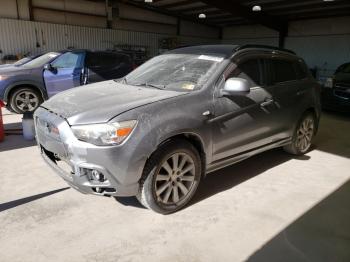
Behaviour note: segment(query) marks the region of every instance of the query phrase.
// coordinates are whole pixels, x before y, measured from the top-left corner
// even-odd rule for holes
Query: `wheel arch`
[[[204,176],[206,172],[206,162],[207,164],[206,153],[204,147],[204,143],[202,138],[197,134],[189,132],[183,132],[185,133],[181,133],[174,135],[173,135],[165,139],[161,142],[158,145],[149,156],[147,159],[146,164],[155,152],[161,147],[168,142],[176,140],[184,140],[188,142],[195,147],[195,148],[198,152],[200,156],[201,163],[202,169],[202,176]]]
[[[309,113],[313,114],[315,118],[316,124],[316,126],[314,134],[316,135],[318,131],[319,123],[320,116],[316,109],[317,108],[311,107],[309,107],[309,108],[305,110],[302,116],[302,117]]]
[[[48,98],[47,95],[46,90],[44,91],[42,87],[39,87],[39,85],[35,83],[29,82],[17,82],[8,87],[5,92],[4,97],[4,101],[8,102],[10,99],[14,91],[22,87],[28,87],[33,89],[34,90],[39,91],[44,101],[45,100]]]

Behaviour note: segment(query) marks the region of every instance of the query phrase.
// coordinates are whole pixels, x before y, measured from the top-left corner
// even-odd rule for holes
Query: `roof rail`
[[[235,50],[236,52],[245,49],[252,48],[256,48],[267,49],[279,51],[290,53],[296,55],[296,53],[294,51],[287,49],[277,47],[273,46],[265,45],[257,45],[247,44],[249,45],[244,45],[238,46]]]

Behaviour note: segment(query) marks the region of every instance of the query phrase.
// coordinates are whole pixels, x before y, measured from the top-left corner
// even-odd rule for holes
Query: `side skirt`
[[[292,139],[291,137],[288,138],[279,140],[247,151],[222,159],[213,162],[207,166],[206,174],[212,173],[212,172],[234,164],[242,161],[255,155],[271,149],[281,147],[287,145],[291,143]]]

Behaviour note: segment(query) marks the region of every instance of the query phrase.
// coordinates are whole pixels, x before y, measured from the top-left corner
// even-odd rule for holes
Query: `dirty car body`
[[[169,168],[151,164],[156,159],[168,155],[175,159],[188,159],[187,169],[193,168],[192,173],[203,175],[232,164],[269,149],[288,145],[292,143],[294,130],[305,113],[310,112],[314,117],[316,130],[319,117],[319,108],[318,85],[306,71],[300,80],[294,79],[297,84],[286,81],[281,86],[269,77],[262,77],[263,73],[273,68],[268,59],[278,56],[294,63],[304,65],[298,57],[287,52],[262,48],[244,48],[232,45],[213,45],[182,48],[154,58],[128,75],[121,81],[112,80],[81,87],[58,94],[43,104],[35,112],[35,120],[37,141],[43,158],[69,185],[84,193],[112,196],[133,196],[144,193],[143,189],[154,172],[164,173]],[[144,195],[145,205],[160,213],[167,213],[175,211],[189,201],[195,186],[189,182],[180,183],[174,171],[159,189]],[[249,85],[248,91],[229,94],[224,89],[230,77],[237,77],[230,80]],[[244,65],[253,59],[255,63],[246,70],[253,72],[244,72]],[[158,177],[149,182],[157,189]],[[195,179],[186,175],[183,180],[189,181]],[[175,185],[177,189],[170,189],[169,183]],[[168,152],[169,148],[174,148],[174,154]],[[185,143],[184,150],[180,148],[181,143]],[[170,160],[171,165],[175,166],[175,160]],[[159,160],[163,164],[168,162]]]

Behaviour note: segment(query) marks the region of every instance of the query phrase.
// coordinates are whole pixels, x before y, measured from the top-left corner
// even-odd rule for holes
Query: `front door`
[[[276,107],[273,100],[273,87],[267,86],[265,77],[266,73],[264,62],[261,58],[244,57],[236,65],[232,64],[230,71],[225,73],[217,89],[223,88],[226,80],[231,77],[236,77],[243,78],[249,81],[251,87],[249,95],[239,95],[228,97],[222,97],[218,96],[215,101],[215,115],[213,123],[213,161],[219,161],[235,155],[270,143],[274,141],[275,131],[273,127],[274,115],[276,111]]]
[[[50,97],[62,91],[81,85],[83,69],[84,67],[84,52],[66,52],[60,56],[55,60],[51,64],[51,70],[47,69],[44,70],[44,80],[48,95]]]

